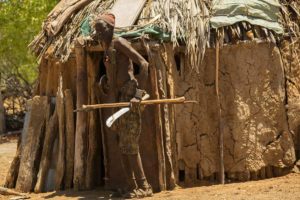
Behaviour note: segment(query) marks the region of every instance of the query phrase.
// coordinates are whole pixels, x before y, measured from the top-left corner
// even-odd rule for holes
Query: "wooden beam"
[[[66,132],[66,159],[65,180],[65,189],[70,189],[73,181],[74,165],[75,137],[74,116],[73,110],[74,108],[73,97],[71,92],[72,91],[68,89],[64,91],[65,98],[65,102]]]
[[[59,80],[59,87],[57,93],[56,100],[56,104],[58,119],[59,126],[58,130],[59,135],[58,140],[58,153],[56,169],[55,182],[55,189],[58,190],[62,189],[63,180],[65,171],[65,152],[66,144],[65,146],[66,141],[65,130],[65,106],[64,102],[63,85],[62,75],[60,73]]]
[[[56,108],[54,112],[52,115],[49,120],[48,124],[46,128],[45,138],[43,148],[40,165],[39,170],[37,183],[36,184],[34,190],[37,193],[46,191],[44,187],[45,187],[46,182],[48,173],[50,167],[52,151],[53,151],[53,147],[56,136],[57,138],[58,130],[58,119],[57,110]]]
[[[191,100],[189,101],[185,100],[185,99],[184,95],[183,97],[173,98],[175,99],[161,99],[147,100],[143,100],[139,103],[142,105],[150,105],[167,104],[178,104],[199,103],[196,101]],[[82,108],[76,110],[73,112],[91,111],[95,109],[108,108],[128,107],[130,107],[131,102],[121,102],[117,103],[110,103],[102,104],[86,105],[82,105]]]
[[[44,135],[45,119],[45,113],[47,113],[48,102],[48,98],[46,97],[35,96],[32,100],[32,107],[28,130],[25,143],[22,147],[22,152],[18,177],[16,185],[16,189],[25,192],[30,192],[34,187],[37,176],[38,171],[37,166],[39,166],[39,159],[41,148],[42,140]]]
[[[218,115],[219,123],[218,129],[219,135],[219,160],[220,158],[219,165],[219,180],[221,184],[224,184],[225,183],[225,179],[224,160],[224,137],[223,126],[222,115],[220,98],[219,89],[219,69],[220,55],[219,57],[220,51],[220,44],[219,37],[216,37],[216,64],[215,79],[215,83],[216,81],[215,87],[217,102]]]
[[[140,52],[145,55],[147,55],[147,53],[142,43],[140,42],[133,42],[135,43],[131,43],[131,45],[136,51]],[[86,47],[86,50],[90,52],[103,52],[104,50],[102,46],[101,45],[97,45],[95,46],[90,46]],[[161,48],[161,44],[159,42],[153,41],[151,42],[149,42],[149,48],[152,50],[159,50],[157,49]],[[175,53],[185,53],[186,47],[184,46],[177,46],[179,47],[175,47],[174,50]]]
[[[165,54],[163,57],[166,66],[167,80],[167,88],[168,96],[171,98],[175,98],[175,75],[177,72],[177,67],[175,58],[175,54],[176,54],[173,48],[173,46],[171,43],[166,45],[165,46],[164,50]],[[180,181],[179,180],[179,161],[178,154],[179,156],[178,147],[178,143],[177,139],[178,139],[176,132],[176,128],[175,124],[176,120],[175,107],[174,105],[169,105],[170,113],[170,126],[171,140],[172,158],[174,173],[175,179],[175,183]],[[186,60],[184,57],[184,53],[179,53],[180,57],[180,75],[184,80],[184,67]]]
[[[86,181],[86,186],[89,190],[94,188],[96,184],[96,172],[97,170],[101,170],[99,166],[98,166],[96,162],[97,154],[97,148],[98,150],[97,141],[97,111],[93,111],[88,113],[88,138],[87,159]],[[98,67],[98,61],[97,64],[93,62],[93,58],[91,54],[90,53],[87,57],[87,61],[88,81],[88,101],[91,105],[96,103],[96,98],[94,89],[94,85],[96,85],[96,75],[97,77],[96,67]]]
[[[74,177],[73,181],[75,190],[81,190],[85,189],[86,164],[87,144],[87,112],[78,112],[76,118],[76,125],[75,144],[76,148],[75,149],[74,172]],[[77,109],[81,108],[83,104],[87,104],[88,91],[87,84],[87,54],[86,49],[82,47],[79,43],[76,43],[75,46],[76,59],[77,71],[77,100],[76,105]]]
[[[101,131],[101,138],[102,146],[104,171],[104,185],[106,186],[108,185],[109,175],[108,158],[108,153],[107,149],[108,149],[106,144],[107,142],[107,138],[105,130],[104,115],[102,110],[100,109],[98,110],[99,116],[100,125]],[[94,87],[94,89],[96,94],[97,102],[100,103],[101,103],[101,95],[100,86],[99,88],[96,84]]]
[[[98,51],[103,52],[104,50],[104,49],[101,45],[97,45],[95,46],[91,46],[87,47],[87,51],[93,52]],[[144,49],[140,43],[133,43],[131,44],[134,49],[138,51],[144,50]]]
[[[159,105],[155,107],[154,116],[155,114],[154,120],[155,118],[155,131],[156,141],[158,164],[158,178],[160,190],[162,191],[166,190],[166,173],[165,158],[163,140],[162,120],[161,118],[160,105]],[[149,64],[150,79],[151,87],[152,94],[150,95],[155,99],[160,99],[158,86],[157,71],[154,58],[154,57],[150,49],[149,44],[143,41],[142,40],[142,44],[146,51],[148,56]]]
[[[162,191],[166,190],[166,175],[165,156],[163,146],[163,137],[162,122],[160,109],[160,105],[159,105],[155,107],[155,124],[156,131],[155,129],[156,135],[156,142],[158,157],[158,175],[160,190]],[[157,79],[157,74],[156,70],[154,66],[150,66],[150,77],[152,89],[152,96],[155,98],[159,98],[158,86]]]
[[[171,189],[175,188],[176,184],[172,160],[171,139],[170,115],[169,105],[168,104],[165,104],[161,105],[161,110],[164,138],[164,147],[166,163],[165,162],[166,168],[166,185],[167,189]],[[167,71],[165,63],[161,55],[163,53],[160,51],[158,51],[154,53],[156,59],[155,59],[157,64],[156,65],[158,73],[158,81],[159,93],[161,98],[164,99],[168,98],[167,90],[167,74],[166,76]]]

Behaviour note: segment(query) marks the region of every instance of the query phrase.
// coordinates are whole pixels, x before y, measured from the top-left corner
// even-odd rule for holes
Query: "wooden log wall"
[[[63,65],[50,58],[44,58],[40,66],[39,83],[36,92],[37,96],[34,98],[47,98],[46,108],[44,112],[38,112],[34,105],[30,118],[29,128],[37,113],[48,113],[43,117],[38,118],[43,122],[43,126],[39,127],[40,134],[45,136],[39,140],[40,148],[34,153],[39,154],[34,159],[34,179],[31,180],[30,187],[21,187],[22,183],[21,179],[22,175],[18,173],[19,179],[16,186],[20,190],[26,192],[32,191],[39,192],[75,188],[76,190],[91,189],[100,184],[104,184],[114,186],[125,181],[125,177],[118,175],[123,173],[121,168],[120,161],[116,156],[119,151],[115,136],[109,132],[103,123],[97,123],[97,121],[103,122],[107,117],[111,115],[112,111],[103,113],[102,110],[88,113],[77,114],[76,132],[75,134],[74,112],[74,97],[78,98],[76,99],[77,108],[83,104],[89,104],[102,103],[105,101],[114,101],[111,96],[103,100],[103,96],[99,95],[99,89],[97,85],[99,78],[99,65],[101,57],[99,52],[91,52],[87,53],[82,47],[76,49],[77,56],[77,60],[72,59]],[[166,181],[165,160],[161,166],[163,168],[160,172],[160,187],[157,176],[153,176],[153,171],[157,172],[156,168],[161,161],[156,156],[165,154],[164,145],[164,133],[162,121],[162,108],[148,107],[144,113],[147,118],[151,116],[149,120],[144,120],[143,129],[147,132],[141,137],[143,147],[141,152],[146,174],[155,191],[163,190],[167,188]],[[159,98],[158,83],[156,65],[151,68],[151,74],[154,87],[153,91],[151,90],[152,84],[147,85],[151,96]],[[157,113],[160,117],[160,126],[156,131],[151,129],[155,123],[155,119],[151,113]],[[28,153],[21,149],[21,157],[29,157]],[[22,135],[27,135],[26,140],[33,135],[28,132]],[[12,167],[16,169],[21,169],[24,165],[21,159],[21,167]],[[27,140],[24,144],[24,149],[29,148]],[[16,187],[11,180],[12,187]],[[114,146],[110,143],[115,140]],[[157,145],[159,145],[160,150],[157,150]],[[156,139],[151,138],[156,135]]]
[[[39,66],[39,74],[37,87],[35,91],[34,95],[43,96],[48,96],[55,97],[57,93],[57,91],[59,84],[59,78],[60,74],[62,75],[63,79],[63,90],[70,89],[74,98],[76,95],[76,75],[77,77],[76,70],[76,59],[72,56],[67,62],[62,64],[57,61],[56,59],[52,58],[42,58],[41,63]]]
[[[42,192],[64,189],[71,189],[73,186],[75,139],[74,115],[73,110],[75,109],[73,101],[76,94],[76,62],[73,58],[66,64],[59,63],[52,59],[43,58],[40,67],[38,86],[35,92],[36,96],[30,101],[31,109],[27,110],[24,127],[22,134],[22,140],[8,174],[6,178],[5,186],[11,188],[15,188],[20,191],[27,192],[33,191],[38,192]]]

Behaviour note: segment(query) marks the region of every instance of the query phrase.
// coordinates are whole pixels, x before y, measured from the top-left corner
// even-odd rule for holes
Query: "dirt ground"
[[[162,199],[186,199],[209,200],[229,200],[233,199],[240,200],[258,200],[262,199],[267,200],[279,200],[283,199],[294,200],[300,200],[300,173],[293,173],[286,176],[271,179],[241,183],[235,183],[223,185],[217,185],[188,188],[179,188],[173,191],[162,192],[154,195],[153,197],[145,199],[157,200]],[[71,191],[46,193],[40,194],[28,194],[29,199],[57,199],[61,200],[74,199],[110,199],[111,192],[105,191],[102,189],[86,192],[75,192]],[[16,150],[17,142],[16,140],[0,141],[0,185],[4,184],[6,173],[14,156]],[[12,198],[14,196],[4,196],[0,195],[0,200]]]

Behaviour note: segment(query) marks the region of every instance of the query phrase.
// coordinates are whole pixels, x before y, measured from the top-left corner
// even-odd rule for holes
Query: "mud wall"
[[[285,108],[286,96],[284,70],[282,63],[279,49],[271,43],[248,43],[223,47],[220,51],[220,96],[224,137],[224,149],[225,171],[228,178],[243,180],[255,179],[259,177],[263,178],[272,176],[273,168],[280,169],[293,165],[295,158],[293,139],[288,129],[287,114]],[[168,71],[173,82],[175,95],[199,101],[199,105],[192,105],[176,106],[176,137],[178,160],[178,169],[185,172],[185,182],[194,182],[199,179],[213,178],[217,177],[219,162],[218,137],[218,117],[215,90],[215,50],[208,50],[198,74],[190,70],[191,68],[186,61],[180,61],[180,67],[178,67],[179,62]]]
[[[286,76],[286,86],[287,102],[290,107],[288,110],[288,117],[289,127],[291,131],[294,140],[297,159],[300,159],[300,114],[300,107],[295,105],[300,104],[300,41],[295,39],[291,42],[287,41],[283,42],[280,48]]]

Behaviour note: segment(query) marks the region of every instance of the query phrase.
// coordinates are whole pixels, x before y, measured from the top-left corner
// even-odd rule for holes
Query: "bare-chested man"
[[[127,187],[126,191],[123,195],[123,197],[130,198],[152,196],[152,189],[145,176],[143,169],[139,148],[139,139],[141,132],[141,111],[139,103],[145,92],[143,87],[147,84],[148,76],[148,62],[135,50],[132,47],[128,41],[121,37],[113,38],[115,19],[114,15],[108,13],[99,16],[95,16],[91,21],[91,25],[93,33],[91,36],[92,40],[99,42],[105,51],[104,55],[104,63],[106,67],[108,83],[108,87],[107,89],[115,94],[117,100],[121,102],[126,102],[130,101],[132,105],[130,112],[125,114],[117,121],[116,126],[118,133],[118,139],[119,147],[121,152],[123,169],[127,178]],[[110,49],[116,49],[116,62],[113,66],[109,53]],[[136,63],[139,67],[139,74],[137,78],[134,75],[134,70],[132,62]],[[113,68],[115,65],[116,69]]]

